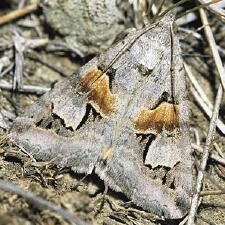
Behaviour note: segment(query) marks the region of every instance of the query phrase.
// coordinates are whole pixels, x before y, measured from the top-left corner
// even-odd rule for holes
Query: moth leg
[[[102,210],[106,201],[106,195],[108,192],[109,186],[107,182],[105,180],[104,183],[104,190],[101,196],[100,195],[98,199],[97,199],[95,204],[97,205],[96,203],[100,201],[99,207],[97,207],[95,211],[96,211],[95,215],[99,214]]]

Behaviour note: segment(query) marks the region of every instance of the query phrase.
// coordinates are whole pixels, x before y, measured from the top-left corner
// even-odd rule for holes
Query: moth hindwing
[[[78,74],[74,75],[56,85],[53,90],[43,96],[35,103],[26,109],[25,113],[15,120],[10,133],[11,139],[24,148],[38,160],[47,161],[55,158],[55,164],[61,167],[70,166],[77,172],[90,174],[93,170],[102,179],[115,191],[124,193],[135,204],[146,210],[171,219],[183,217],[188,211],[190,205],[191,187],[191,162],[188,120],[188,110],[183,66],[178,39],[172,32],[173,15],[167,14],[162,20],[155,24],[129,34],[125,39],[119,42],[106,51],[83,66]]]

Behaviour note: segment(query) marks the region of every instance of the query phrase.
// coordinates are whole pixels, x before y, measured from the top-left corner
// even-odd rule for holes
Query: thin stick
[[[33,204],[39,207],[46,208],[57,213],[58,214],[63,218],[72,224],[77,225],[88,225],[87,223],[80,219],[75,217],[69,211],[62,208],[40,197],[35,195],[34,193],[27,191],[21,188],[14,184],[0,179],[0,189],[2,189],[2,190],[14,193],[24,198]]]
[[[15,90],[19,93],[23,93],[38,94],[43,94],[49,91],[50,89],[51,88],[37,86],[27,85],[23,85],[23,87],[17,90]],[[0,82],[0,88],[6,90],[13,91],[13,87],[12,84],[7,83],[9,82],[3,81],[5,82],[1,81]]]
[[[224,0],[223,1],[221,0],[213,0],[214,3],[217,4],[215,3],[221,2],[220,6],[221,5],[220,7],[218,4],[218,8],[216,5],[213,5],[213,4],[206,8],[210,11],[215,14],[218,18],[224,22],[225,22],[225,13],[223,5],[224,7]],[[198,0],[200,3],[205,4],[203,3],[207,0]]]
[[[210,1],[212,2],[202,3],[201,1],[201,4],[197,6],[190,9],[191,10],[186,10],[185,12],[180,14],[176,19],[178,19],[190,13],[198,10],[203,8],[207,8],[209,6],[215,4],[215,0]],[[217,0],[217,2],[223,1],[221,0]]]
[[[217,94],[215,104],[212,116],[210,122],[208,133],[206,140],[205,147],[204,145],[201,163],[198,173],[196,184],[195,192],[192,199],[191,210],[190,208],[189,216],[188,220],[187,225],[193,225],[194,223],[196,212],[197,212],[199,197],[202,185],[204,174],[205,169],[207,164],[207,162],[209,155],[209,147],[213,139],[214,134],[218,116],[220,105],[222,98],[222,94],[223,92],[222,87],[220,84]]]
[[[18,5],[19,10],[21,8],[22,8],[26,5],[26,1],[28,0],[20,0],[19,4]]]
[[[33,60],[35,60],[50,68],[58,73],[64,77],[68,77],[71,73],[67,73],[64,69],[56,65],[51,64],[45,60],[42,58],[44,57],[42,57],[35,52],[30,50],[30,51],[27,52],[28,57]]]
[[[208,21],[205,13],[203,9],[199,9],[202,22],[204,26],[205,33],[211,49],[214,61],[216,65],[216,67],[219,73],[222,85],[220,83],[218,90],[216,98],[215,104],[210,122],[208,133],[206,140],[205,146],[203,149],[203,151],[201,163],[197,178],[195,192],[192,199],[192,202],[188,220],[187,225],[193,225],[198,206],[199,196],[201,189],[205,170],[210,151],[209,152],[209,147],[213,139],[214,134],[219,112],[220,105],[222,98],[223,91],[222,84],[224,88],[225,87],[224,70],[221,59],[219,55],[217,47],[211,30],[208,24]]]
[[[191,71],[189,67],[185,62],[184,65],[184,66],[186,73],[188,76],[193,86],[190,87],[190,89],[195,99],[206,114],[210,119],[212,115],[212,103],[211,103],[201,87],[198,83]],[[225,125],[219,118],[217,121],[217,127],[224,135],[225,133]]]
[[[195,89],[191,87],[190,89],[192,93],[196,100],[202,108],[209,118],[211,118],[212,114],[212,110],[205,104],[204,103],[201,98],[198,94],[196,90]],[[217,127],[224,135],[225,133],[225,125],[219,118],[217,121]]]
[[[178,224],[181,225],[185,225],[188,219],[188,216],[187,216]]]
[[[199,133],[198,129],[194,128],[190,128],[190,131],[193,132],[195,140],[196,145],[199,146],[200,146],[201,142]]]
[[[200,194],[201,197],[211,195],[218,195],[225,194],[225,192],[221,190],[212,190],[210,191],[201,191]]]
[[[7,130],[8,126],[4,119],[3,114],[2,116],[1,108],[0,110],[0,128],[2,128],[6,130]]]
[[[5,109],[2,109],[1,112],[4,117],[10,119],[10,120],[14,120],[16,117],[17,116],[13,113]]]
[[[185,63],[184,62],[184,67],[187,74],[191,82],[196,90],[197,91],[204,102],[204,103],[208,105],[208,106],[211,110],[213,109],[213,105],[212,104],[209,100],[203,89],[199,84],[197,80],[191,71],[190,67]]]
[[[11,63],[5,70],[0,73],[0,77],[2,80],[3,76],[4,76],[12,70],[14,66],[14,63]]]
[[[214,153],[211,153],[210,156],[210,158],[219,163],[220,163],[220,164],[225,166],[225,159]],[[203,149],[202,147],[192,143],[191,146],[193,149],[200,153],[203,153]]]
[[[225,157],[221,149],[217,143],[212,144],[214,145],[215,149],[222,158],[225,158]]]
[[[15,50],[15,66],[13,80],[13,90],[15,90],[20,89],[23,85],[23,77],[24,59],[24,53],[26,46],[24,43],[24,38],[20,35],[19,34],[16,30],[14,30],[14,34],[13,38]]]
[[[165,2],[165,0],[161,0],[160,4],[152,20],[153,24],[155,22],[161,12],[163,6]]]
[[[219,54],[218,50],[217,45],[213,36],[213,34],[209,25],[209,24],[205,11],[202,9],[199,10],[201,19],[204,26],[204,28],[205,34],[211,50],[212,52],[213,57],[216,64],[216,67],[218,71],[220,78],[223,89],[225,90],[225,73],[222,61]]]
[[[174,9],[179,7],[181,5],[187,2],[192,1],[190,0],[181,0],[179,1],[166,9],[164,12],[159,15],[159,17],[163,17],[166,13]]]
[[[31,4],[33,5],[26,6],[26,7],[15,10],[14,11],[9,13],[5,15],[0,17],[0,25],[2,25],[11,21],[18,18],[28,14],[35,11],[39,8],[39,5],[37,4]]]

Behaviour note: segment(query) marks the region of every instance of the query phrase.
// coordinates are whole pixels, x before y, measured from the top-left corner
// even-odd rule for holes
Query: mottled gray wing
[[[160,22],[130,34],[123,40],[82,67],[78,75],[73,75],[68,79],[56,85],[54,89],[42,97],[30,107],[26,111],[22,116],[16,119],[9,134],[12,139],[40,160],[47,160],[56,159],[56,164],[60,166],[72,166],[77,172],[91,173],[93,170],[115,190],[123,192],[136,204],[148,210],[169,218],[182,218],[187,212],[190,204],[191,188],[191,162],[188,120],[188,110],[186,96],[185,80],[178,39],[173,35],[171,27],[174,18],[174,14],[167,14]]]

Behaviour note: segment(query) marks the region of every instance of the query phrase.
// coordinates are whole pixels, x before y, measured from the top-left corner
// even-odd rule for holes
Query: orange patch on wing
[[[134,127],[137,132],[146,134],[150,133],[155,134],[159,133],[164,129],[169,130],[167,131],[172,131],[177,127],[179,126],[179,107],[178,105],[170,104],[172,103],[162,102],[157,108],[153,110],[143,109],[138,116],[134,123]]]
[[[91,70],[81,78],[80,83],[80,84],[85,92],[89,93],[88,96],[89,101],[96,110],[98,112],[103,116],[106,117],[110,115],[111,113],[115,111],[116,97],[116,96],[112,94],[109,88],[109,78],[106,74],[102,74],[102,72],[97,68]]]

